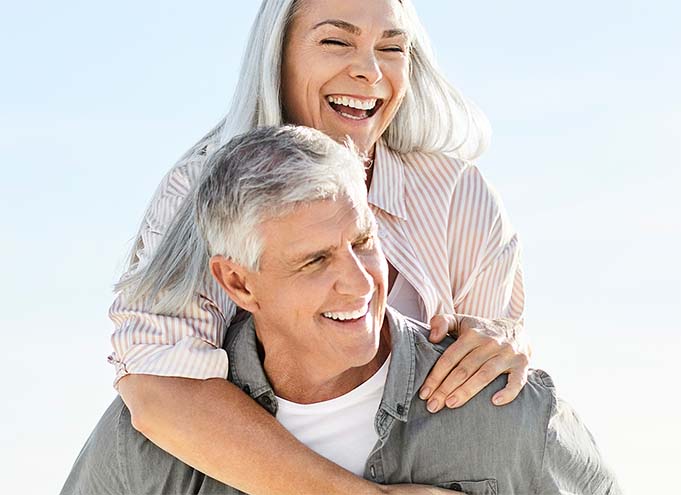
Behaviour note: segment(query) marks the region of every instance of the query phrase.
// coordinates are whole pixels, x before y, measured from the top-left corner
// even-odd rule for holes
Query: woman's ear
[[[257,310],[259,306],[247,283],[251,272],[233,261],[221,255],[217,255],[210,258],[210,270],[213,277],[226,292],[231,299],[241,308],[252,313]]]

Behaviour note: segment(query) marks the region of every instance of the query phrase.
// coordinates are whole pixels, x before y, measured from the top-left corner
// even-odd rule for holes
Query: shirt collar
[[[228,353],[230,372],[230,381],[256,400],[272,414],[276,416],[277,406],[275,396],[260,360],[257,337],[252,316],[248,316],[244,321],[229,329],[226,340],[223,346]]]
[[[386,312],[391,337],[391,357],[380,408],[388,414],[401,421],[407,420],[410,405],[415,392],[415,384],[421,384],[439,354],[435,353],[427,339],[428,326],[406,318],[388,306]],[[224,346],[228,353],[230,366],[230,380],[256,400],[272,414],[276,415],[277,407],[274,393],[264,371],[259,355],[257,339],[252,316],[230,329]],[[416,359],[417,347],[423,347],[424,355],[418,364]]]
[[[390,149],[383,140],[379,140],[376,145],[375,150],[372,181],[368,196],[368,202],[392,215],[405,220],[408,218],[404,201],[404,189],[405,185],[404,172],[404,164],[399,154]]]

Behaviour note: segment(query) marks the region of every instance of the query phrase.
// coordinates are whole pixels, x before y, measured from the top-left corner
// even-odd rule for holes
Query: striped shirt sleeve
[[[148,374],[202,379],[215,378],[228,378],[228,359],[225,351],[221,348],[227,323],[235,314],[235,305],[212,279],[193,298],[185,310],[177,316],[152,313],[128,301],[124,294],[119,294],[108,311],[115,328],[111,338],[113,351],[108,360],[115,366],[116,374],[114,386],[127,374]],[[163,180],[145,213],[136,242],[133,261],[142,265],[157,247],[182,202],[187,195],[202,165],[202,157],[195,157],[175,166]]]
[[[453,302],[456,313],[492,318],[506,317],[520,322],[523,318],[524,306],[524,289],[521,262],[521,246],[517,235],[512,227],[497,193],[485,180],[477,168],[471,165],[463,171],[456,186],[452,199],[450,228],[448,234],[448,247],[450,258],[454,263],[452,274]]]

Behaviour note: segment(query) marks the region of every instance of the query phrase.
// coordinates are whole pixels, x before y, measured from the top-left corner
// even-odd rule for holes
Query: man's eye
[[[373,237],[369,236],[358,241],[353,244],[353,248],[366,249],[371,249],[373,246]]]
[[[326,260],[326,256],[319,256],[309,261],[305,266],[313,266],[318,265],[322,263]]]
[[[320,42],[322,45],[339,46],[345,47],[349,46],[349,44],[341,40],[335,39],[324,39]]]

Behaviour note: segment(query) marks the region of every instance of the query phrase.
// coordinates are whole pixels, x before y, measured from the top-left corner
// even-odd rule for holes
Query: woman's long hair
[[[457,89],[450,84],[437,66],[426,31],[422,25],[410,0],[399,0],[403,6],[408,29],[411,36],[410,61],[410,83],[400,108],[383,136],[389,148],[401,153],[416,151],[449,153],[470,161],[483,153],[489,143],[491,132],[488,120],[472,102],[464,98]],[[227,115],[201,140],[189,150],[190,154],[204,147],[207,141],[217,138],[220,144],[225,144],[234,136],[260,126],[275,126],[284,124],[281,96],[281,70],[286,33],[301,0],[264,0],[256,17],[242,61],[239,77]]]
[[[404,8],[407,27],[410,33],[410,83],[401,106],[383,136],[388,147],[400,153],[418,151],[447,153],[463,159],[474,159],[486,149],[491,134],[488,121],[478,108],[462,96],[446,79],[437,66],[425,31],[410,0],[399,0]],[[238,80],[227,115],[184,155],[180,163],[195,159],[208,145],[219,146],[226,143],[234,136],[261,126],[276,126],[284,124],[281,96],[281,68],[287,31],[301,0],[264,0],[257,14],[242,61]],[[140,302],[155,312],[177,313],[191,300],[202,285],[209,283],[207,248],[196,227],[190,193],[178,211],[163,240],[147,262],[140,266],[136,251],[141,247],[139,235],[132,252],[127,273],[114,289],[125,292],[130,303]]]

